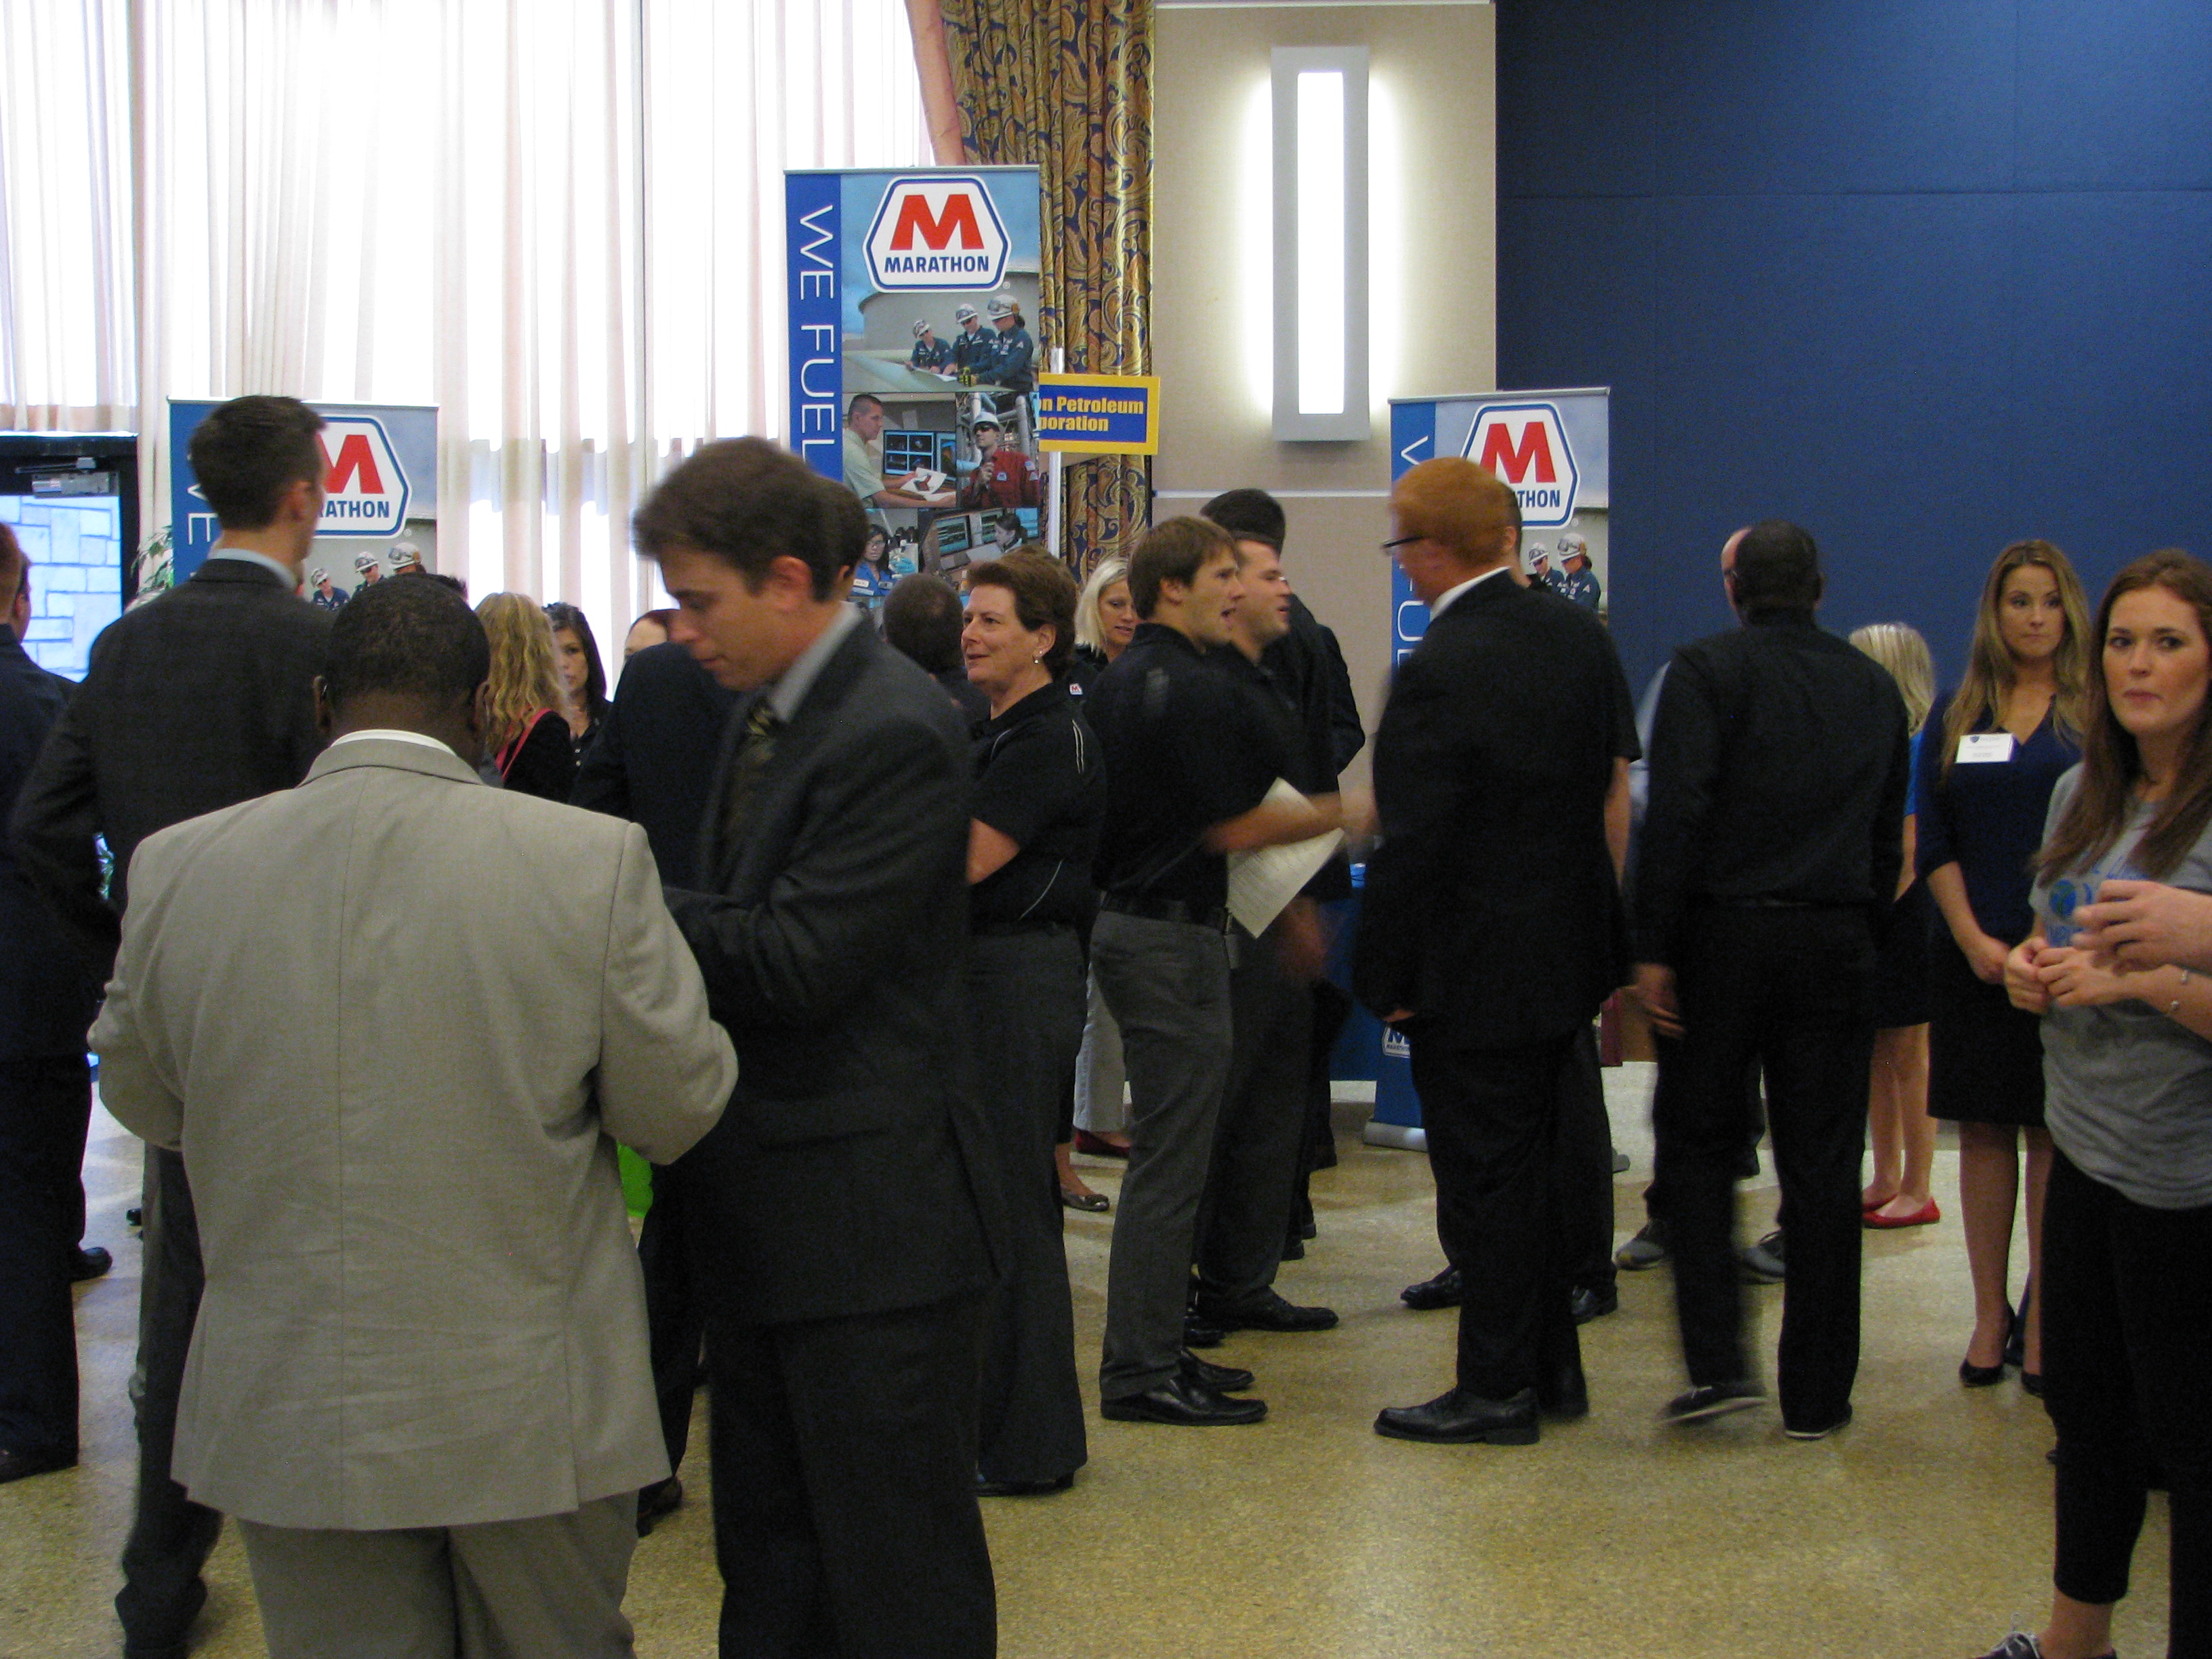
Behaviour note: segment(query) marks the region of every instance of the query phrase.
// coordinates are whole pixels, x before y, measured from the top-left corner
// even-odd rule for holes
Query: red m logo
[[[358,477],[361,492],[368,495],[382,495],[386,491],[370,441],[367,434],[356,432],[343,436],[336,461],[332,462],[319,434],[316,440],[327,469],[324,487],[326,495],[336,495],[343,493],[351,479]]]
[[[1529,419],[1522,429],[1519,444],[1516,447],[1510,428],[1503,420],[1494,422],[1485,432],[1479,463],[1509,483],[1518,484],[1526,481],[1533,464],[1534,483],[1556,483],[1557,472],[1546,422],[1540,419]]]
[[[972,198],[965,190],[954,191],[946,198],[940,214],[933,214],[925,196],[912,191],[902,199],[889,247],[894,252],[912,251],[916,234],[931,251],[943,251],[957,233],[959,249],[980,252],[985,246]]]

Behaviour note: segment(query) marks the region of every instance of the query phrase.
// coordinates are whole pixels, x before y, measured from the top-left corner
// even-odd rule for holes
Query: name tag
[[[2014,738],[2008,732],[1969,734],[1961,738],[1955,757],[1956,763],[2007,763],[2012,758],[2015,746]]]

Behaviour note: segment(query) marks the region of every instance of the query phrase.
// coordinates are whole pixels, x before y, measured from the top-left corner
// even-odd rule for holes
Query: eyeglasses
[[[1426,539],[1424,535],[1412,535],[1396,538],[1382,543],[1379,550],[1388,554],[1398,548],[1413,544]]]

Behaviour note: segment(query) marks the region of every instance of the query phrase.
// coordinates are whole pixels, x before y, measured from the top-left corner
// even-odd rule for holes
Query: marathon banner
[[[1034,331],[1040,284],[1041,182],[1034,166],[919,170],[794,171],[786,173],[790,447],[822,475],[845,483],[867,507],[873,534],[854,594],[866,606],[899,575],[922,569],[952,576],[970,562],[1047,535],[1047,471],[1039,450],[1037,386],[1048,349]]]
[[[306,597],[333,610],[362,585],[414,568],[435,570],[437,408],[433,407],[311,402],[327,423],[319,434],[326,502],[309,563]],[[171,580],[181,583],[204,562],[220,532],[187,459],[191,434],[218,403],[213,399],[170,401]]]
[[[1392,400],[1392,481],[1417,463],[1441,455],[1462,455],[1487,467],[1516,491],[1522,513],[1522,568],[1529,579],[1605,617],[1609,609],[1609,388],[1500,392],[1453,398]],[[1393,564],[1392,661],[1402,661],[1425,632],[1428,611]]]

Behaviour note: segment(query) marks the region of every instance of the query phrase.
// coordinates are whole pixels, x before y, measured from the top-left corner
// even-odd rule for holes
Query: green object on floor
[[[647,1161],[628,1147],[618,1146],[617,1150],[623,1191],[629,1214],[641,1218],[650,1207],[653,1195],[651,1166]]]

